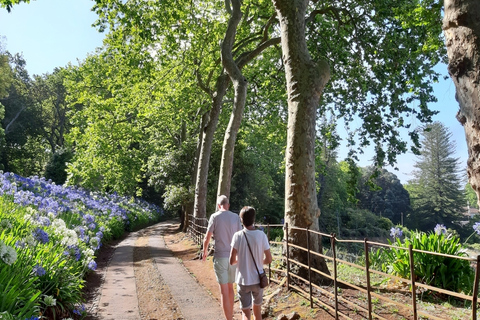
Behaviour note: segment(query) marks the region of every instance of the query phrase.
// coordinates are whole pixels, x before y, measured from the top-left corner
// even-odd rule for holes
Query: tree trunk
[[[206,218],[207,181],[210,157],[214,134],[219,120],[219,116],[223,99],[225,95],[228,85],[228,74],[223,73],[217,78],[216,87],[216,91],[213,95],[212,109],[210,111],[208,124],[203,129],[203,136],[200,154],[198,160],[198,167],[195,190],[194,213],[194,217],[198,219]]]
[[[281,42],[285,67],[288,99],[288,124],[286,158],[285,203],[285,221],[289,226],[289,240],[296,245],[306,248],[307,244],[306,232],[294,228],[309,228],[313,230],[318,230],[318,220],[320,213],[317,203],[315,177],[315,154],[314,150],[316,133],[316,112],[323,89],[330,77],[329,66],[324,62],[314,63],[308,52],[305,35],[305,17],[308,0],[273,0],[281,26]],[[304,251],[291,247],[290,257],[295,259],[302,263],[307,265],[307,256]],[[324,259],[316,256],[312,266],[321,271],[329,273]],[[321,242],[319,237],[312,237],[311,250],[321,252]],[[299,270],[302,276],[306,276],[306,270]],[[323,278],[318,276],[312,280],[317,281]]]
[[[456,98],[459,103],[460,108],[457,114],[457,118],[464,127],[468,149],[469,157],[467,163],[467,172],[470,184],[477,194],[477,199],[480,199],[480,0],[444,0],[445,12],[443,25],[449,62],[448,66],[448,70],[456,88]]]
[[[193,167],[193,173],[191,177],[191,181],[190,182],[191,188],[195,188],[198,170],[200,154],[204,135],[204,131],[203,129],[207,126],[209,118],[209,112],[205,112],[202,116],[201,121],[197,144],[194,161]],[[185,209],[184,222],[182,231],[187,232],[189,225],[190,215],[194,215],[195,196],[192,200],[189,196],[189,201],[185,205]]]
[[[237,134],[241,123],[246,102],[247,90],[247,81],[239,68],[233,58],[232,51],[238,24],[241,20],[242,16],[240,0],[232,0],[232,9],[231,14],[224,40],[221,47],[221,53],[222,63],[232,82],[234,87],[234,103],[232,112],[224,138],[218,186],[217,195],[225,195],[230,198],[230,191],[234,151]]]

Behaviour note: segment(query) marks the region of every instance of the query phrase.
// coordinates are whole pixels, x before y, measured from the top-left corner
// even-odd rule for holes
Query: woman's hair
[[[252,207],[246,206],[242,208],[239,215],[242,221],[242,224],[246,227],[248,227],[254,224],[255,220],[255,217],[256,213],[254,208]]]

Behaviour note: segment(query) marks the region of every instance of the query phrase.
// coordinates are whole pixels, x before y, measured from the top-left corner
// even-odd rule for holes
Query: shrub
[[[393,274],[405,278],[410,278],[409,245],[414,249],[463,257],[468,255],[459,243],[459,238],[447,233],[445,228],[441,225],[437,225],[434,232],[426,233],[417,231],[412,233],[402,241],[400,237],[396,237],[393,244],[398,248],[382,248],[372,252],[370,255],[371,266],[387,273]],[[462,291],[470,294],[473,288],[474,274],[469,261],[461,259],[451,258],[423,252],[414,252],[413,255],[416,281],[437,287],[457,292]]]

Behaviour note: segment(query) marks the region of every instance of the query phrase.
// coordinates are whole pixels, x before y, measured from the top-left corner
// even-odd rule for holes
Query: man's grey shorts
[[[214,258],[214,269],[218,284],[234,283],[235,281],[235,276],[236,266],[234,265],[230,265],[229,260],[229,258]]]
[[[256,305],[261,305],[263,302],[263,290],[259,284],[252,285],[248,285],[244,286],[244,285],[237,284],[237,288],[240,304],[241,309],[248,309],[252,307],[252,296],[253,298],[253,303]]]

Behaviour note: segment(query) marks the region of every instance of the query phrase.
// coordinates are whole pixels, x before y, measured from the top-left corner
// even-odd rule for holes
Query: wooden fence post
[[[370,282],[369,261],[368,240],[366,237],[364,240],[365,260],[365,265],[366,277],[367,285],[366,283],[367,289],[367,293],[368,313],[368,319],[372,320],[372,311],[371,290]]]
[[[415,275],[414,262],[413,251],[413,247],[410,243],[409,248],[409,252],[410,268],[411,278],[412,298],[412,305],[414,318],[415,320],[417,319],[417,315],[416,296]]]

